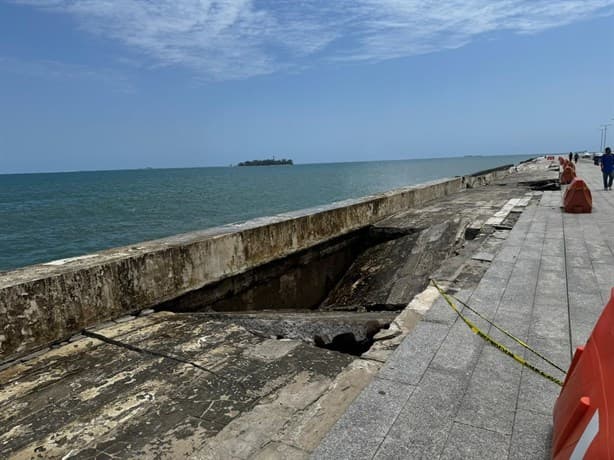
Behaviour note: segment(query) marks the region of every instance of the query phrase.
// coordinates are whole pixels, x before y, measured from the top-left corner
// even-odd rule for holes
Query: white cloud
[[[51,79],[60,81],[81,80],[86,80],[104,86],[118,92],[129,93],[134,92],[134,88],[130,79],[124,74],[113,69],[103,68],[93,69],[85,65],[71,64],[55,60],[29,60],[17,59],[12,57],[0,56],[0,71],[7,72],[28,77]]]
[[[483,34],[502,30],[520,34],[535,33],[584,19],[614,13],[614,0],[155,0],[13,0],[17,3],[71,15],[88,32],[117,41],[147,57],[153,65],[175,65],[191,67],[201,76],[216,79],[245,78],[305,65],[308,60],[337,59],[377,61],[426,53],[463,46]]]

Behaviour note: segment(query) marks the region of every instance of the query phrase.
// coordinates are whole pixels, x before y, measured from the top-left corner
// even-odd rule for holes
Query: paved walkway
[[[548,458],[551,440],[551,414],[560,387],[524,368],[473,334],[440,298],[396,351],[379,374],[354,402],[313,454],[313,458],[331,459],[468,458],[511,459]],[[603,191],[600,169],[587,161],[581,161],[578,167],[579,176],[584,178],[593,192],[593,214],[564,214],[560,208],[562,192],[544,192],[539,205],[527,207],[474,292],[460,292],[470,305],[529,343],[564,368],[568,367],[573,349],[586,341],[598,316],[609,298],[614,278],[614,192]],[[482,321],[475,321],[498,340],[520,353],[519,347]],[[562,379],[561,373],[525,353],[527,359]]]

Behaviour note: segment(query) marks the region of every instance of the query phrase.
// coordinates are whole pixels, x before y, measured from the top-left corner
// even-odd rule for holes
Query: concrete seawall
[[[363,228],[389,215],[474,186],[483,185],[506,174],[508,166],[482,174],[435,181],[358,199],[348,200],[321,207],[252,220],[244,223],[185,234],[65,260],[51,262],[0,274],[0,362],[21,356],[53,342],[65,339],[89,326],[163,303],[208,285]]]

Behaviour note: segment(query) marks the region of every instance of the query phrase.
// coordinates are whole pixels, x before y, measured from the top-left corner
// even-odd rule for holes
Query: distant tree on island
[[[280,165],[293,165],[293,159],[279,159],[279,160],[272,158],[273,159],[255,160],[241,162],[236,166],[259,166]]]

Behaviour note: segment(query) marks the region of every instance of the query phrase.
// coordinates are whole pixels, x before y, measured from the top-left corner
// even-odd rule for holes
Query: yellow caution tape
[[[528,368],[539,375],[561,386],[564,385],[562,381],[531,364],[504,345],[500,343],[485,333],[464,315],[459,310],[453,302],[450,295],[444,292],[434,280],[431,280],[432,284],[439,292],[456,314],[465,322],[472,332],[480,337],[490,344],[515,360],[522,365]],[[485,318],[463,302],[459,301],[470,310],[521,345],[558,369],[565,373],[559,366],[557,366],[527,345],[527,344]]]
[[[504,334],[529,351],[560,371],[565,374],[566,372],[563,368],[556,364],[528,345],[528,344],[512,334],[508,331],[494,323],[460,299],[454,295],[446,294],[451,298],[455,300],[470,311],[477,315],[477,316],[491,325]]]

